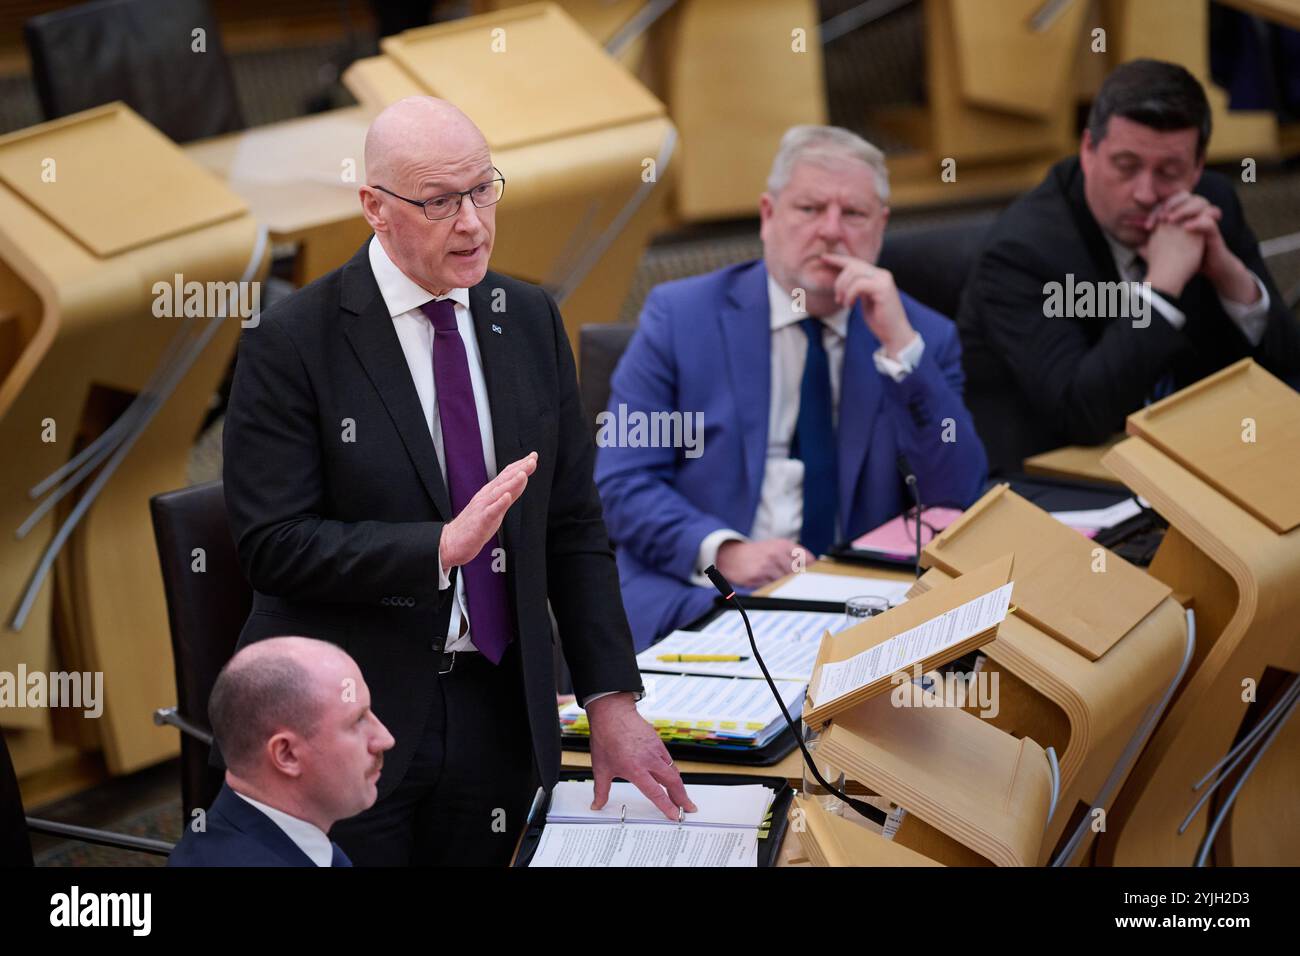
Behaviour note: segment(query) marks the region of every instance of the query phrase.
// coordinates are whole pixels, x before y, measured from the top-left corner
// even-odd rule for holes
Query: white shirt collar
[[[781,287],[768,272],[767,283],[770,311],[770,328],[774,332],[800,321],[805,318],[809,317],[807,311],[798,311],[794,309],[792,295]],[[849,309],[843,308],[821,319],[824,325],[834,331],[843,339],[847,336]]]
[[[465,308],[469,308],[468,288],[454,288],[444,296],[435,296],[412,280],[395,265],[376,236],[372,236],[368,249],[370,264],[381,294],[391,317],[396,317],[416,309],[428,302],[437,299],[450,299]]]
[[[263,813],[285,833],[293,843],[319,867],[331,867],[333,859],[333,847],[327,835],[312,823],[299,819],[245,795],[231,788],[231,792]]]

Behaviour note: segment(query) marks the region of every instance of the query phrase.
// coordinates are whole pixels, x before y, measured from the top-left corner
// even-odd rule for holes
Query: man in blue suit
[[[384,754],[395,740],[370,709],[370,693],[354,660],[333,643],[299,637],[279,637],[257,642],[236,653],[219,674],[209,702],[209,718],[227,767],[226,781],[208,812],[192,822],[168,861],[168,866],[352,866],[347,856],[327,835],[334,823],[368,808],[375,803]]]
[[[799,126],[785,133],[759,206],[764,259],[659,286],[648,296],[636,334],[612,378],[609,410],[599,436],[596,478],[618,556],[623,597],[638,651],[705,611],[714,593],[700,572],[712,562],[736,586],[749,590],[784,576],[839,540],[851,539],[903,512],[909,502],[899,465],[915,472],[922,503],[965,507],[980,494],[987,460],[964,403],[959,339],[950,321],[897,290],[890,273],[875,266],[888,217],[888,179],[882,153],[856,135],[835,127]]]

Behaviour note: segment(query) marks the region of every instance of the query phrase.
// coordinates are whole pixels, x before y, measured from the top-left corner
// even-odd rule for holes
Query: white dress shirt
[[[720,529],[705,537],[698,552],[694,584],[709,586],[702,570],[715,562],[718,549],[728,540],[798,539],[802,529],[804,462],[789,457],[799,412],[801,387],[808,347],[808,339],[799,324],[809,314],[795,308],[792,296],[769,275],[767,280],[771,336],[771,355],[768,442],[759,502],[753,525],[746,536],[733,529]],[[850,311],[847,307],[822,318],[822,339],[828,358],[834,423],[838,424],[839,401]],[[919,332],[897,357],[887,356],[882,346],[873,355],[877,372],[899,382],[920,363],[925,346]]]
[[[1251,275],[1260,293],[1256,302],[1248,304],[1240,303],[1218,296],[1221,305],[1227,315],[1239,328],[1252,347],[1258,346],[1266,330],[1270,301],[1268,290],[1259,278],[1252,271]],[[1120,277],[1125,282],[1140,282],[1142,277],[1136,261],[1138,251],[1123,244],[1103,231]],[[1181,331],[1186,323],[1186,315],[1156,290],[1150,289],[1150,302],[1154,309],[1177,330]]]
[[[423,304],[438,299],[449,299],[453,302],[458,331],[464,345],[481,436],[487,479],[492,480],[498,472],[489,402],[481,359],[469,309],[468,288],[452,289],[447,295],[436,297],[405,275],[391,260],[375,236],[368,245],[371,267],[405,356],[437,455],[439,469],[445,485],[447,480],[442,432],[437,408],[432,353],[434,334],[432,324],[420,309]],[[462,619],[470,625],[463,575],[457,575],[445,651],[474,651],[471,629],[460,635]],[[438,567],[440,590],[450,586],[449,570]]]
[[[319,867],[331,867],[333,860],[333,847],[326,833],[313,824],[295,817],[243,794],[231,788],[234,794],[263,813],[285,833],[293,843]]]
[[[391,260],[376,237],[372,237],[369,246],[369,257],[373,273],[391,318],[414,382],[426,423],[430,430],[443,480],[447,481],[443,438],[437,408],[432,353],[434,335],[432,325],[419,307],[425,303],[443,298],[452,300],[459,334],[464,344],[481,437],[487,480],[492,480],[498,472],[489,402],[480,354],[469,308],[468,288],[451,289],[445,296],[435,296],[406,276]],[[475,651],[464,586],[464,577],[457,575],[445,651]],[[449,572],[440,565],[437,569],[440,590],[450,586]],[[600,697],[617,692],[611,691],[591,695],[581,704],[585,707]],[[468,627],[464,634],[460,633],[462,619]]]

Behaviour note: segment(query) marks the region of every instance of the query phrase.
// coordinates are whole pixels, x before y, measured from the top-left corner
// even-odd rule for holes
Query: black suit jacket
[[[289,297],[242,334],[224,433],[224,484],[230,523],[243,568],[256,593],[239,645],[270,636],[296,634],[337,642],[356,660],[371,690],[373,709],[397,739],[379,783],[381,798],[401,782],[425,723],[448,626],[454,588],[438,590],[438,548],[443,523],[454,516],[411,374],[363,247],[346,264]],[[501,529],[537,768],[548,788],[557,780],[560,758],[551,608],[579,700],[596,692],[641,690],[614,560],[592,476],[595,445],[580,405],[574,363],[560,314],[548,295],[537,287],[490,272],[468,295],[489,397],[497,461],[500,468],[536,450],[539,462],[521,499],[508,510]]]
[[[223,785],[206,816],[204,831],[197,832],[187,826],[183,837],[168,858],[168,867],[312,867],[316,865],[279,826],[261,811],[236,795],[227,785]],[[334,867],[351,867],[351,861],[337,844],[332,843]]]
[[[1134,328],[1132,319],[1044,317],[1045,285],[1073,273],[1075,282],[1118,282],[1119,277],[1105,237],[1085,204],[1082,171],[1077,157],[1058,162],[1039,186],[1013,203],[997,221],[964,292],[958,319],[967,384],[965,396],[993,468],[1016,468],[1026,456],[1068,444],[1095,444],[1124,429],[1126,415],[1138,410],[1167,371],[1180,388],[1248,355],[1284,380],[1300,375],[1300,326],[1287,309],[1260,256],[1258,245],[1228,179],[1207,171],[1194,190],[1222,210],[1221,233],[1228,246],[1268,288],[1271,302],[1267,331],[1259,346],[1253,348],[1223,310],[1211,282],[1197,274],[1174,303],[1188,317],[1183,331],[1176,330],[1153,308],[1147,328]]]

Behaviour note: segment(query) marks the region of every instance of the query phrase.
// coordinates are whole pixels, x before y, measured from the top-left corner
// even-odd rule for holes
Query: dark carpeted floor
[[[112,779],[98,786],[64,799],[40,806],[25,808],[30,816],[176,843],[182,831],[179,761],[173,760],[136,773]],[[39,866],[161,866],[166,860],[158,856],[103,847],[37,834],[32,837],[33,853]]]

